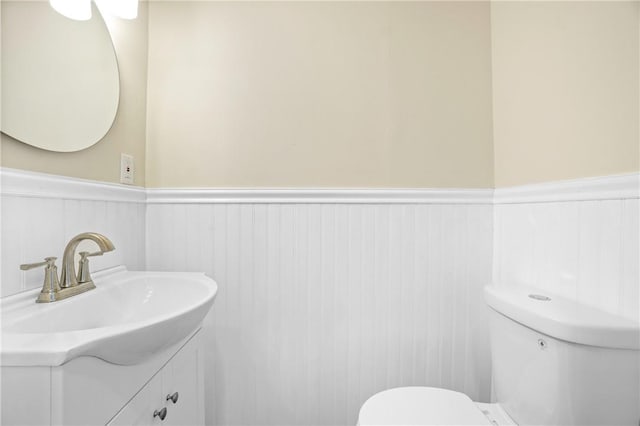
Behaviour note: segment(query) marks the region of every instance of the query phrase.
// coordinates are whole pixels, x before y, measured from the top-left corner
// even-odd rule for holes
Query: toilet
[[[358,426],[381,425],[628,425],[638,426],[640,422],[640,322],[613,315],[559,296],[551,295],[534,288],[519,286],[487,286],[485,290],[485,298],[489,308],[490,343],[492,364],[492,398],[496,403],[477,403],[462,393],[434,387],[404,387],[385,390],[370,397],[360,408]]]

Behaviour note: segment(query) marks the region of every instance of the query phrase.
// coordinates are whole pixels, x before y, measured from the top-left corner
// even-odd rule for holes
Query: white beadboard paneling
[[[492,206],[488,205],[382,204],[345,203],[341,204],[269,203],[149,204],[147,211],[147,269],[204,270],[220,283],[220,290],[207,331],[215,351],[207,373],[207,398],[213,398],[208,414],[218,424],[328,424],[354,424],[361,404],[374,393],[392,386],[411,385],[441,386],[466,392],[475,399],[488,399],[489,355],[482,287],[491,279]]]
[[[621,235],[622,239],[621,250],[621,277],[622,283],[620,287],[620,304],[618,308],[618,312],[627,317],[640,321],[640,225],[640,200],[637,199],[633,200],[624,200],[622,207]]]
[[[64,217],[66,209],[64,200],[54,199],[23,198],[24,212],[16,216],[3,217],[3,226],[19,226],[23,228],[22,263],[41,262],[46,256],[54,256],[62,258],[64,235],[64,226],[55,226],[51,219]],[[42,287],[44,274],[42,268],[39,268],[24,272],[18,271],[24,277],[23,290]],[[13,265],[14,269],[18,270],[18,265]]]
[[[0,286],[0,297],[43,286],[43,272],[40,268],[29,271],[19,271],[19,264],[42,261],[45,256],[55,256],[59,258],[57,264],[60,268],[64,248],[69,239],[80,232],[93,231],[103,233],[115,243],[116,251],[91,259],[91,269],[95,271],[118,265],[125,265],[132,270],[145,268],[145,195],[142,189],[22,171],[0,168],[2,214],[1,229],[3,253],[1,263],[2,274]],[[92,242],[82,246],[92,251],[96,248]]]
[[[577,273],[578,281],[576,299],[581,302],[587,304],[592,304],[592,301],[599,299],[599,284],[600,280],[599,265],[599,257],[601,249],[599,241],[602,229],[606,225],[600,220],[599,209],[599,201],[586,201],[579,204],[579,227],[580,231],[577,249],[579,250],[579,260]]]
[[[469,354],[466,360],[465,389],[472,389],[473,394],[483,395],[486,384],[491,382],[491,369],[482,367],[491,364],[490,352],[486,350],[475,350],[483,347],[489,339],[488,319],[487,315],[488,311],[484,301],[483,286],[470,285],[466,287],[468,294],[468,305],[467,320],[468,328],[465,352]],[[492,253],[494,244],[492,239],[494,224],[490,219],[492,215],[493,208],[491,206],[478,205],[469,207],[467,218],[468,234],[467,252],[468,270],[467,280],[471,281],[477,277],[492,276],[492,262],[487,255],[476,256],[477,253]]]
[[[616,193],[622,198],[612,199],[594,196],[594,200],[539,202],[515,201],[520,199],[515,191],[509,190],[509,203],[503,203],[498,190],[494,209],[494,281],[509,284],[529,284],[568,297],[609,312],[640,321],[639,297],[638,256],[639,232],[638,199],[628,186],[625,191]]]
[[[0,296],[5,296],[22,291],[25,277],[16,266],[22,263],[24,240],[23,235],[24,231],[23,227],[20,223],[11,225],[9,218],[16,217],[23,217],[26,211],[24,199],[17,197],[2,197],[1,203],[2,211],[2,219],[1,223],[2,229],[1,235],[2,253],[2,282],[0,288]]]
[[[578,235],[577,202],[562,202],[533,206],[533,218],[539,218],[540,223],[539,227],[533,235],[540,239],[537,246],[545,248],[539,252],[541,256],[540,271],[536,284],[542,288],[547,289],[557,294],[572,298],[576,294],[577,288]],[[536,268],[535,264],[531,268],[531,272]],[[526,244],[526,240],[522,240],[521,244]]]
[[[207,416],[218,424],[354,424],[360,405],[371,395],[390,386],[411,385],[439,386],[464,391],[474,399],[487,400],[490,375],[487,320],[481,287],[490,281],[533,284],[635,320],[640,314],[638,174],[496,190],[494,206],[490,190],[150,190],[2,169],[2,274],[1,297],[41,285],[41,271],[22,273],[16,266],[51,254],[60,256],[69,237],[91,229],[112,238],[117,251],[91,260],[94,271],[122,263],[133,269],[203,271],[216,279],[221,287],[213,310],[205,320]]]
[[[46,256],[58,256],[57,264],[60,269],[64,247],[71,237],[82,232],[99,232],[110,238],[116,247],[115,251],[91,259],[91,270],[96,271],[119,265],[125,265],[132,270],[145,269],[145,240],[144,235],[145,205],[138,203],[66,199],[56,199],[2,195],[2,283],[0,287],[2,297],[42,286],[44,272],[39,268],[29,271],[19,271],[19,264],[41,261]],[[83,248],[94,252],[96,246],[91,242],[87,242],[78,247],[78,252]]]
[[[599,282],[599,294],[600,306],[605,310],[611,312],[624,313],[619,311],[620,305],[620,293],[622,292],[623,282],[621,275],[622,263],[622,210],[625,202],[619,200],[600,201],[600,220],[602,224],[600,238],[598,246],[600,251],[598,258]]]

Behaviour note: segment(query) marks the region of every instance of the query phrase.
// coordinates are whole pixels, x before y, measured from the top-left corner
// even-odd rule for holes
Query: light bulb
[[[59,13],[68,18],[76,20],[90,20],[92,15],[91,10],[91,0],[49,0],[51,7]]]
[[[96,0],[101,12],[121,18],[126,19],[134,19],[137,17],[138,5],[138,0]]]

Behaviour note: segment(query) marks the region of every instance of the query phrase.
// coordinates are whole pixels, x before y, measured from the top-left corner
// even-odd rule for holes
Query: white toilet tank
[[[490,286],[485,288],[485,297],[490,309],[493,397],[519,425],[640,425],[640,322],[612,315],[563,298],[530,288],[511,286]]]

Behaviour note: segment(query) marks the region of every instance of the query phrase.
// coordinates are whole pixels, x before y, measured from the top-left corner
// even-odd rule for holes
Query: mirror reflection
[[[69,152],[82,150],[98,142],[109,131],[117,113],[119,98],[119,80],[117,60],[109,32],[102,17],[92,2],[92,18],[83,22],[69,19],[59,14],[45,1],[1,1],[2,73],[2,113],[1,128],[2,132],[22,142],[50,151]]]

